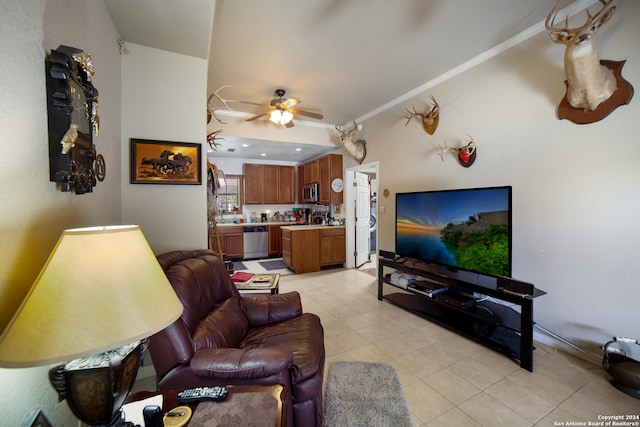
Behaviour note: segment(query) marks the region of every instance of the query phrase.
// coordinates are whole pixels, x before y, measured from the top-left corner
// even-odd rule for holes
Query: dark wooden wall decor
[[[92,192],[98,180],[103,180],[105,176],[104,158],[98,154],[93,139],[98,133],[99,124],[98,101],[98,91],[91,81],[94,73],[91,56],[79,49],[66,46],[60,46],[45,59],[49,140],[50,180],[60,184],[60,191],[73,191],[77,194]]]

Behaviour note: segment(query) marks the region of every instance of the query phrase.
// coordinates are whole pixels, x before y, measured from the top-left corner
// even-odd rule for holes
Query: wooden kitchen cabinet
[[[243,238],[244,228],[241,226],[221,227],[217,227],[221,247],[220,249],[223,254],[225,259],[242,259],[244,255]],[[219,253],[215,234],[211,230],[209,233],[210,247],[215,253]]]
[[[291,204],[295,202],[295,197],[294,188],[295,182],[294,178],[295,174],[295,170],[293,166],[287,166],[263,164],[254,164],[246,163],[243,166],[244,182],[244,196],[245,204]]]
[[[262,179],[262,169],[263,165],[245,163],[243,166],[244,184],[244,204],[258,204],[262,203],[262,187],[261,183]]]
[[[282,232],[282,255],[284,264],[298,274],[318,271],[323,267],[345,264],[346,258],[345,227],[297,226],[295,227],[283,227]]]
[[[297,166],[298,168],[298,200],[302,200],[302,188],[306,185],[314,183],[319,183],[319,197],[318,204],[326,205],[343,203],[343,193],[333,191],[331,187],[332,181],[336,178],[343,179],[343,158],[341,154],[330,154]]]
[[[312,161],[305,163],[304,174],[304,178],[305,184],[309,184],[319,182],[319,177],[318,160],[312,160]]]
[[[320,271],[320,260],[318,254],[320,233],[318,229],[304,230],[302,229],[293,231],[285,229],[282,230],[282,249],[283,261],[287,267],[298,274],[317,271]]]
[[[292,166],[280,166],[278,170],[278,204],[295,204],[295,168]]]
[[[292,256],[292,242],[291,240],[292,236],[292,232],[289,230],[281,230],[281,235],[282,239],[281,246],[283,262],[287,267],[292,268],[293,263]]]
[[[339,264],[344,264],[346,260],[346,247],[345,228],[324,228],[320,230],[320,267]]]
[[[262,192],[261,203],[264,204],[275,204],[279,203],[279,170],[280,166],[276,165],[262,165],[262,178],[260,183],[262,187],[261,192]]]
[[[320,184],[319,193],[319,204],[327,205],[332,204],[343,204],[343,192],[335,192],[331,186],[332,181],[337,178],[343,179],[343,159],[342,155],[334,154],[330,154],[318,159],[319,180]]]
[[[268,256],[278,256],[282,254],[282,235],[281,226],[277,225],[268,225]]]

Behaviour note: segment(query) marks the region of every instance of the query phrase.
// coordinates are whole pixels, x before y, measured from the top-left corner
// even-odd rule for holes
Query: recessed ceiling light
[[[250,146],[250,144],[244,143],[243,142],[242,147],[246,147],[245,148]]]
[[[301,148],[297,148],[296,147],[295,151],[299,152],[303,150]]]
[[[261,157],[262,155],[263,157],[267,155],[266,153],[261,153]]]

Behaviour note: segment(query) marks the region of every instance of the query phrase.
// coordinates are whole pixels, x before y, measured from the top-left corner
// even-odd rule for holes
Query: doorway
[[[375,162],[356,166],[345,169],[344,203],[346,238],[346,252],[348,255],[345,265],[346,268],[356,268],[356,250],[356,208],[362,200],[358,201],[358,193],[355,189],[356,179],[356,172],[362,173],[369,176],[370,188],[369,205],[372,216],[369,221],[370,243],[368,249],[370,254],[377,254],[377,246],[379,231],[377,225],[378,221],[377,214],[375,210],[378,190],[379,174],[379,162]],[[376,256],[370,257],[372,262],[368,263],[368,267],[377,267]]]

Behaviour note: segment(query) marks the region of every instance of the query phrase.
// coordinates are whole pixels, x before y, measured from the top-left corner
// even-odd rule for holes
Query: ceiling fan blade
[[[280,106],[285,109],[289,109],[293,107],[301,102],[299,99],[295,98],[288,98],[280,103]]]
[[[293,108],[289,110],[291,111],[290,112],[294,114],[301,115],[314,118],[319,120],[323,119],[323,115],[319,113],[311,112],[303,110]]]
[[[270,112],[264,112],[257,115],[247,119],[244,121],[252,121],[262,117],[266,116],[270,114]]]
[[[285,127],[290,128],[294,127],[294,125],[293,120],[291,120],[285,124]]]
[[[267,107],[269,106],[263,103],[257,103],[249,101],[238,101],[241,103],[253,105],[265,107]]]

